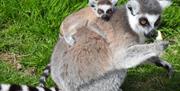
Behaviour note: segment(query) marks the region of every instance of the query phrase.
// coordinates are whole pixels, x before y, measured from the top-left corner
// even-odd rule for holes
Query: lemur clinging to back
[[[87,8],[83,10],[80,11],[82,11],[81,14],[74,16],[74,14],[74,13],[67,17],[69,17],[73,16],[75,17],[69,21],[67,21],[65,20],[69,18],[67,18],[63,21],[60,28],[61,32],[61,33],[68,44],[72,46],[75,42],[77,40],[74,40],[73,36],[77,31],[77,29],[81,27],[86,25],[89,26],[88,28],[92,28],[91,31],[94,31],[103,36],[105,35],[100,31],[98,29],[94,29],[94,27],[90,27],[92,23],[91,21],[95,22],[93,21],[98,18],[99,18],[105,21],[109,21],[113,14],[115,10],[115,6],[118,1],[119,0],[89,0],[89,6],[87,10]]]
[[[105,38],[95,32],[91,31],[91,28],[87,28],[90,26],[86,26],[79,28],[77,33],[75,33],[74,38],[78,41],[74,46],[70,47],[68,45],[62,37],[59,41],[56,46],[52,55],[51,68],[51,75],[53,79],[58,86],[63,91],[121,91],[120,87],[126,75],[127,69],[135,66],[153,57],[158,57],[159,55],[167,45],[167,42],[162,41],[158,41],[154,43],[148,44],[139,44],[139,39],[140,37],[139,32],[148,35],[152,31],[153,31],[155,27],[149,25],[154,25],[158,18],[161,13],[161,5],[158,0],[151,0],[153,1],[148,0],[148,2],[153,4],[156,8],[146,12],[150,16],[159,16],[153,21],[151,21],[150,18],[143,14],[146,13],[136,8],[150,8],[150,5],[143,5],[140,3],[146,0],[130,0],[125,6],[117,10],[112,18],[109,23],[100,26],[100,29],[103,28],[106,30],[103,30],[106,34],[108,36],[106,40]],[[145,24],[144,28],[138,32],[135,29],[137,28],[132,28],[129,18],[135,16],[140,16],[136,19],[140,22],[132,23],[136,25],[143,24],[138,27],[142,27]],[[142,16],[148,19],[144,19],[151,23],[147,25],[141,21]],[[108,25],[113,26],[113,31],[107,30]],[[102,24],[103,20],[97,19],[97,25]],[[7,90],[3,90],[6,85],[2,85],[0,89],[3,91],[8,91],[9,87]],[[155,61],[157,62],[165,62],[161,60]],[[135,7],[133,1],[135,1]],[[138,14],[133,12],[137,12],[138,10]],[[165,2],[165,0],[160,1]],[[18,91],[17,89],[13,91]],[[145,2],[142,4],[146,4]],[[17,88],[20,89],[22,88]]]

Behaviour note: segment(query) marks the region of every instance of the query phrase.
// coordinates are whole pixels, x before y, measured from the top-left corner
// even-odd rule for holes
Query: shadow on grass
[[[131,69],[128,73],[128,75],[122,87],[123,89],[123,91],[180,91],[180,72],[175,72],[175,73],[171,79],[170,79],[166,76],[166,72],[161,69],[159,71],[159,67],[158,70],[154,68],[151,72],[145,72],[131,71]]]

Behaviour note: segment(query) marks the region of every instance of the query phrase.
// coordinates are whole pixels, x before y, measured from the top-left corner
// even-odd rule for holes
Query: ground
[[[86,6],[88,2],[80,0],[0,0],[0,83],[7,83],[26,84],[35,86],[38,84],[38,80],[43,69],[46,66],[50,59],[53,48],[58,38],[59,31],[59,27],[64,18],[70,14]],[[145,65],[129,70],[127,78],[123,86],[124,91],[180,91],[180,0],[173,0],[173,5],[164,11],[162,18],[163,19],[159,30],[163,33],[163,37],[167,40],[171,41],[171,44],[165,52],[165,54],[161,57],[171,63],[176,71],[174,76],[170,80],[166,76],[166,72],[164,69],[151,65]],[[52,86],[53,82],[48,78],[48,86]],[[119,0],[119,6],[127,1]]]

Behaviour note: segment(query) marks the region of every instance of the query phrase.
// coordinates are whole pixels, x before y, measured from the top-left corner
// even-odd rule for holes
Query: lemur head
[[[126,7],[129,23],[133,31],[134,31],[138,34],[142,35],[142,34],[146,36],[152,35],[152,33],[154,33],[156,29],[159,25],[160,24],[161,14],[162,12],[165,8],[170,6],[171,5],[171,1],[169,0],[129,0],[127,4],[126,3]]]
[[[117,4],[118,0],[89,0],[89,4],[90,6],[93,10],[97,16],[98,17],[102,18],[103,20],[108,21],[111,17],[113,14],[115,5]]]

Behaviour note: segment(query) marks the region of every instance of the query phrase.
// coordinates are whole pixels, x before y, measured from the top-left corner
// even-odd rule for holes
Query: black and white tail
[[[48,77],[50,73],[50,64],[48,64],[44,70],[44,71],[40,78],[39,83],[40,88],[41,87],[45,87],[46,80]]]
[[[52,88],[48,89],[50,88],[39,87],[35,87],[24,85],[18,85],[4,84],[0,84],[0,91],[62,91],[57,88]]]

